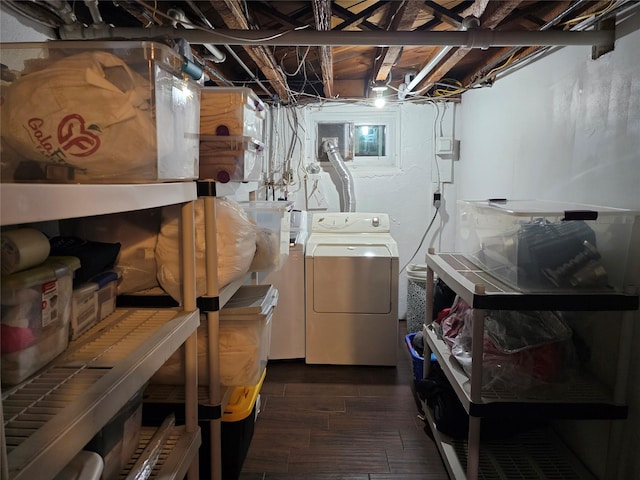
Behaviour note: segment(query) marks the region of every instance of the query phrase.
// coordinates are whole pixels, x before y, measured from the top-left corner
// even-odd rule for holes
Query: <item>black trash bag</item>
[[[460,439],[466,438],[468,434],[469,417],[441,368],[438,364],[432,364],[429,370],[428,378],[419,381],[416,386],[416,390],[420,398],[424,400],[433,412],[434,421],[437,429],[441,432],[453,438]]]
[[[432,320],[436,320],[437,316],[443,309],[451,307],[454,301],[456,294],[442,279],[438,278],[435,283],[434,290],[434,301],[432,315]]]
[[[74,286],[78,285],[87,281],[98,274],[113,267],[117,259],[121,247],[121,243],[107,243],[90,241],[71,236],[58,236],[50,239],[51,251],[51,255],[58,256],[73,256],[79,258],[81,265],[79,269],[75,271],[74,280]]]

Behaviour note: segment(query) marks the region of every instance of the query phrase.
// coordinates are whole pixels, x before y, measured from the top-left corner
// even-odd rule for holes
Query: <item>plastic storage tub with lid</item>
[[[6,66],[8,82],[3,85],[2,125],[0,130],[3,142],[2,182],[95,183],[141,183],[198,179],[200,91],[201,86],[183,73],[186,58],[165,44],[147,41],[50,41],[48,42],[3,44],[0,49],[0,63]]]
[[[202,98],[200,120],[200,129],[202,134],[207,135],[230,136],[248,136],[261,142],[265,142],[265,125],[267,112],[263,102],[250,88],[242,87],[203,87],[202,92]]]
[[[259,181],[261,179],[264,144],[260,141],[251,137],[243,136],[223,136],[201,135],[200,140],[200,162],[199,169],[200,179],[212,179],[221,183],[226,183],[230,181],[237,182]]]
[[[55,358],[67,348],[69,337],[69,325],[71,314],[71,302],[73,290],[73,272],[81,266],[79,260],[74,257],[49,257],[45,262],[37,267],[10,275],[2,276],[1,299],[2,306],[0,319],[1,375],[2,383],[12,385],[20,383]]]
[[[485,270],[500,280],[517,289],[524,291],[623,291],[632,230],[637,212],[631,210],[561,202],[534,200],[506,200],[498,199],[485,201],[459,201],[459,227],[461,251]]]
[[[291,213],[293,202],[285,201],[250,201],[248,202],[240,202],[240,206],[244,209],[247,214],[260,228],[256,244],[256,253],[250,271],[266,271],[279,270],[289,256],[289,250],[291,226]]]

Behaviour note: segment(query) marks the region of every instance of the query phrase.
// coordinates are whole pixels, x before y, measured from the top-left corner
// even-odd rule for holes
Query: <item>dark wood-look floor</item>
[[[435,445],[425,431],[424,423],[420,419],[412,388],[413,379],[411,359],[404,344],[405,324],[401,322],[398,343],[398,363],[396,367],[374,367],[307,365],[302,361],[268,362],[266,378],[261,391],[261,410],[255,423],[254,435],[239,480],[449,480]]]

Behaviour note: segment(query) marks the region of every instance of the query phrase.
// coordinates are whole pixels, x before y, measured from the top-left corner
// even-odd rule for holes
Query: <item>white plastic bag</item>
[[[242,277],[248,272],[256,251],[256,237],[257,229],[240,205],[236,202],[222,198],[216,198],[216,217],[218,268],[218,284],[222,287]],[[180,235],[179,228],[180,206],[175,206],[164,207],[162,213],[162,224],[156,247],[156,259],[158,270],[158,280],[163,289],[176,300],[180,302],[182,295],[181,288],[179,242]],[[203,296],[206,292],[206,268],[205,221],[204,200],[200,199],[195,202],[196,248],[196,296]]]

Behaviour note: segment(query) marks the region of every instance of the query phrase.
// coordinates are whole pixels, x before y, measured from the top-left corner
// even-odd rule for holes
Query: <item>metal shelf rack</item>
[[[120,308],[69,345],[68,349],[47,366],[25,381],[2,392],[2,429],[0,439],[2,458],[1,479],[52,479],[84,446],[148,381],[155,372],[179,346],[185,345],[186,359],[184,398],[186,417],[185,426],[174,429],[166,446],[167,454],[162,456],[161,478],[183,478],[185,474],[194,479],[198,477],[198,451],[201,441],[197,421],[196,330],[200,320],[195,300],[195,269],[193,203],[196,197],[196,186],[192,181],[160,184],[123,185],[2,184],[0,190],[2,211],[0,219],[2,226],[82,217],[180,204],[181,208],[184,302],[181,308],[143,309]]]
[[[457,479],[503,479],[514,478],[514,467],[520,478],[544,479],[594,478],[577,459],[573,459],[566,448],[549,432],[535,432],[534,436],[523,440],[528,447],[518,449],[519,440],[510,439],[507,445],[481,440],[481,418],[523,418],[622,419],[627,415],[625,392],[630,353],[630,335],[625,334],[632,326],[634,310],[638,309],[639,295],[610,292],[520,292],[497,280],[461,254],[436,254],[431,248],[426,256],[427,269],[426,292],[427,310],[424,330],[425,346],[424,358],[429,359],[432,351],[469,417],[469,433],[466,441],[453,440],[437,430],[432,412],[425,401],[423,405],[427,422],[433,433],[450,475]],[[524,393],[504,388],[500,390],[482,388],[484,317],[487,309],[501,310],[624,311],[618,363],[618,373],[614,388],[610,389],[587,373],[582,373],[567,383],[550,389]],[[468,377],[431,326],[435,273],[473,308],[472,372]],[[529,451],[544,452],[536,458],[521,459],[522,468],[510,457],[500,452]],[[430,362],[425,360],[423,371],[425,379],[429,372]],[[526,469],[533,469],[533,476],[526,476]],[[568,455],[557,455],[561,450]]]

